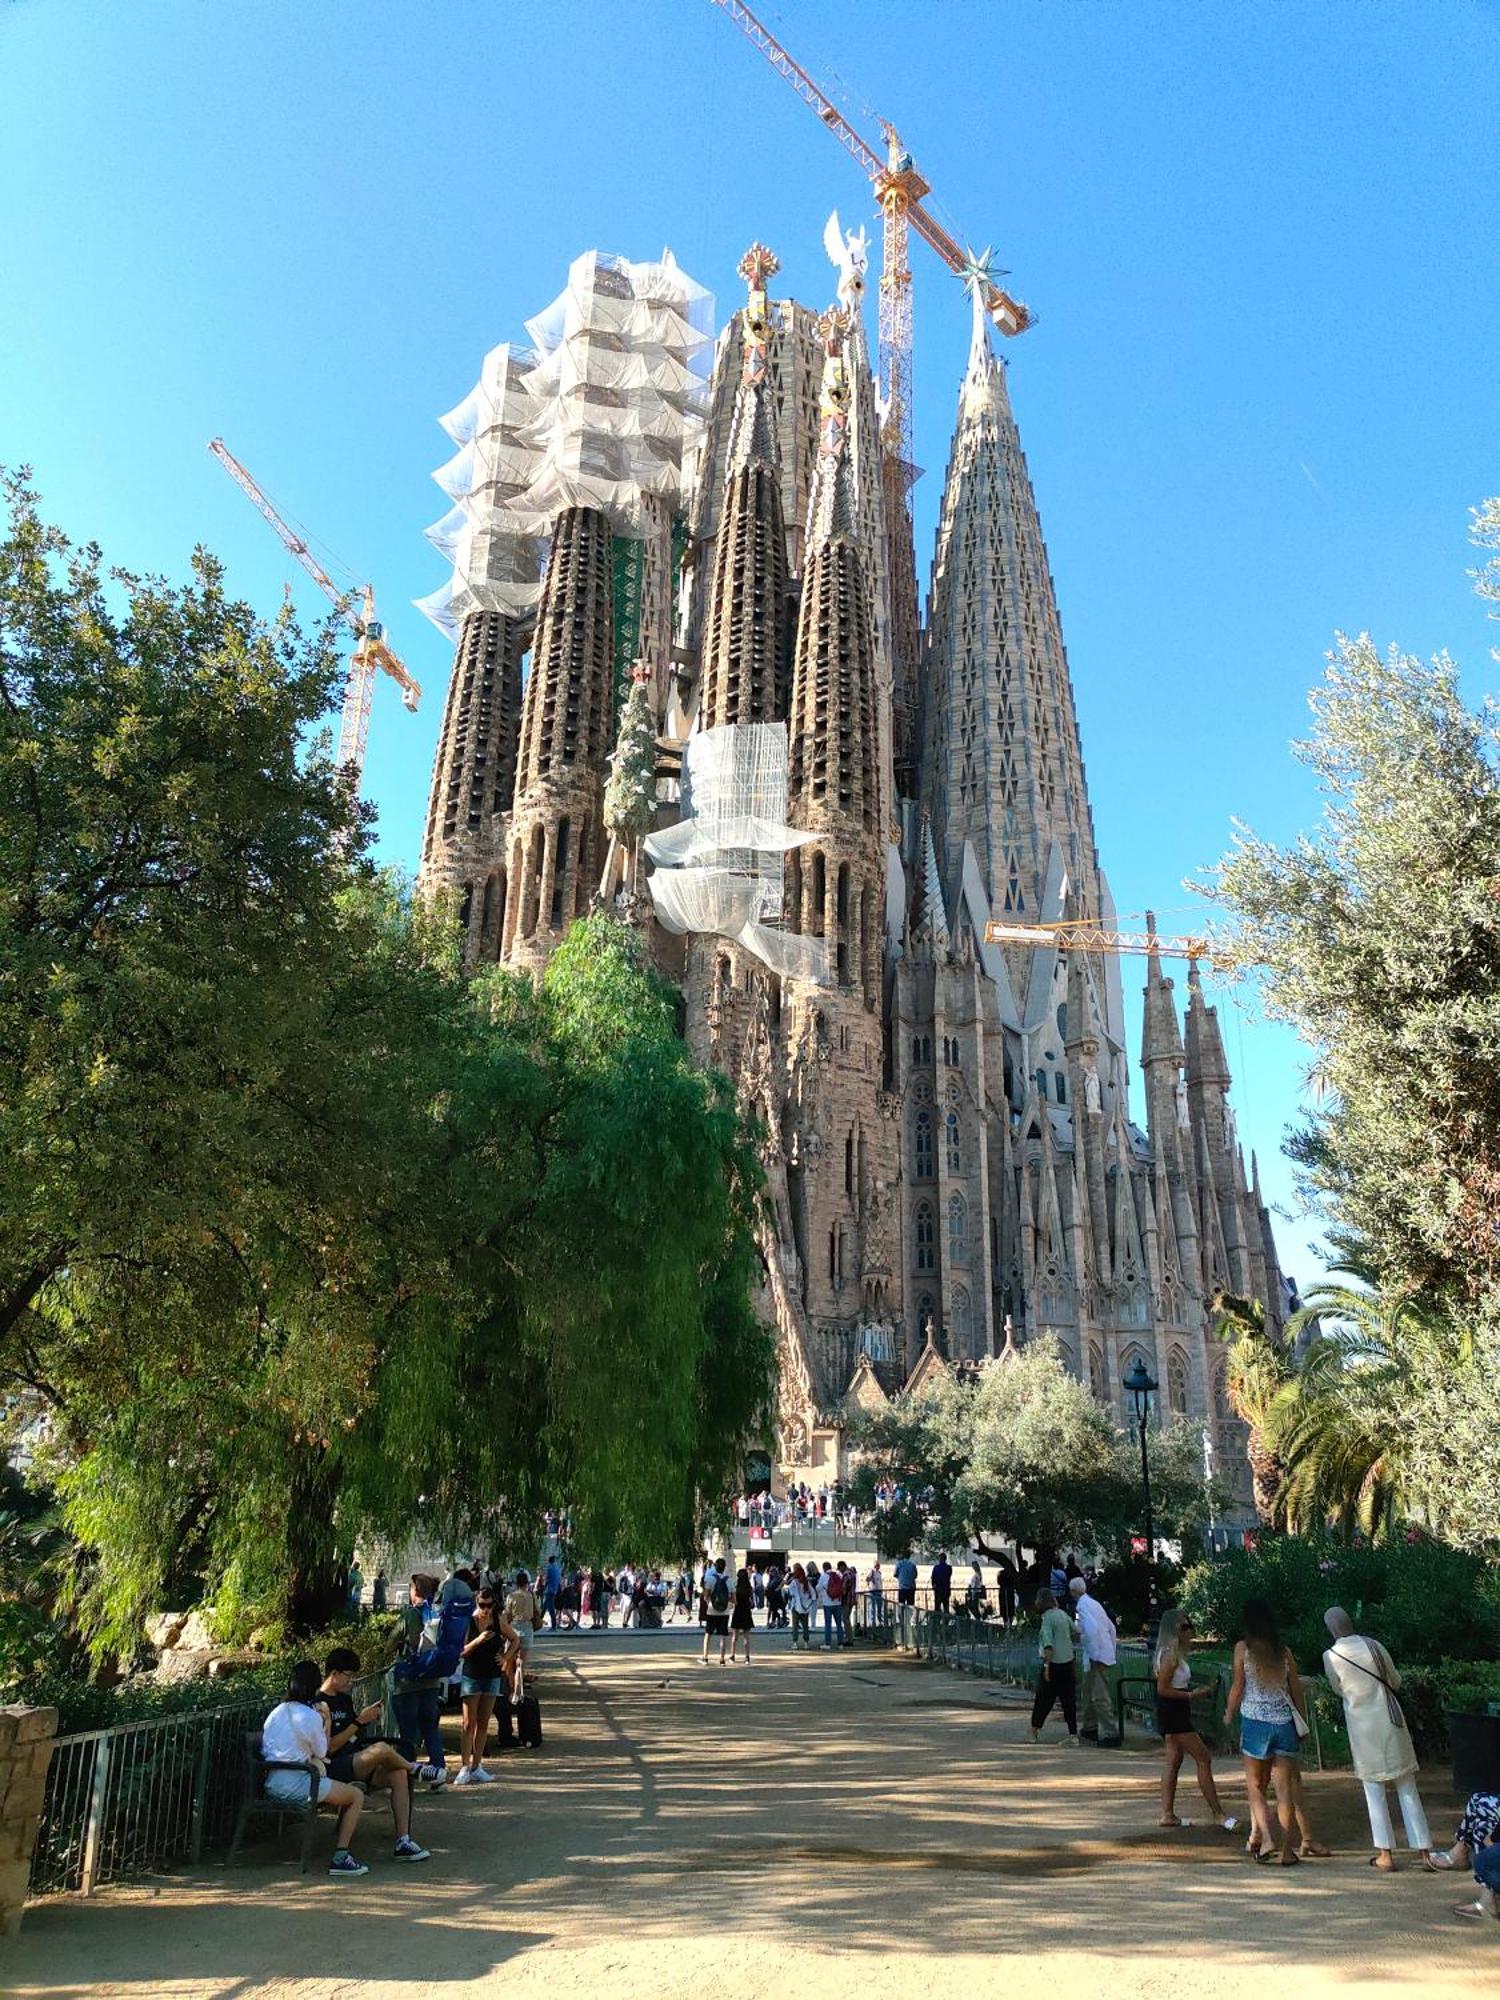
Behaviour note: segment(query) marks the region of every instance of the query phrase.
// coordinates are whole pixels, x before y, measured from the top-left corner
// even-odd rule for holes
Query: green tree
[[[855,1502],[867,1506],[876,1481],[885,1476],[930,1495],[928,1543],[971,1544],[985,1551],[993,1540],[1008,1538],[1027,1548],[1116,1547],[1144,1526],[1138,1446],[1064,1364],[1056,1342],[1042,1337],[1015,1353],[986,1363],[972,1376],[947,1378],[916,1398],[903,1398],[859,1430]],[[1205,1478],[1202,1427],[1183,1421],[1147,1431],[1157,1532],[1166,1536],[1194,1535],[1223,1497]]]
[[[1225,1293],[1214,1299],[1214,1335],[1230,1345],[1225,1386],[1232,1409],[1248,1431],[1247,1454],[1251,1469],[1254,1502],[1262,1527],[1271,1527],[1277,1519],[1277,1506],[1286,1472],[1271,1435],[1272,1411],[1291,1371],[1288,1347],[1271,1339],[1266,1331],[1264,1307],[1260,1302]]]
[[[206,1591],[228,1629],[285,1617],[306,1629],[337,1604],[352,1543],[373,1526],[529,1538],[543,1505],[567,1505],[599,1546],[682,1546],[706,1500],[727,1488],[768,1403],[773,1350],[748,1306],[759,1175],[726,1084],[695,1069],[674,1032],[671,993],[643,964],[638,935],[600,920],[578,929],[541,984],[500,974],[464,985],[451,910],[428,911],[363,861],[364,820],[317,736],[336,682],[328,634],[308,642],[287,615],[268,626],[225,596],[218,566],[200,551],[188,586],[103,573],[97,550],[72,551],[13,481],[10,534],[0,549],[0,1391],[36,1416],[68,1526],[84,1550],[68,1588],[99,1652],[132,1652],[144,1610]]]
[[[1500,780],[1496,710],[1466,708],[1452,661],[1442,654],[1427,665],[1393,651],[1383,657],[1365,636],[1339,640],[1313,701],[1314,733],[1297,751],[1318,781],[1324,802],[1321,827],[1284,850],[1246,831],[1215,882],[1247,956],[1265,964],[1265,1005],[1317,1050],[1325,1097],[1290,1145],[1306,1195],[1344,1232],[1377,1247],[1382,1268],[1426,1291],[1480,1301],[1500,1291],[1500,1014]]]
[[[774,1340],[750,1307],[760,1169],[726,1081],[696,1068],[675,1030],[674,993],[647,965],[639,930],[603,914],[575,924],[539,984],[497,971],[475,982],[476,1034],[467,1074],[455,1079],[446,1113],[449,1257],[461,1303],[439,1341],[414,1318],[381,1363],[372,1418],[354,1440],[361,1516],[394,1532],[418,1517],[444,1537],[501,1551],[529,1548],[542,1507],[566,1505],[580,1546],[603,1553],[688,1548],[701,1521],[738,1482],[745,1451],[767,1419],[774,1376]]]
[[[1286,1330],[1293,1340],[1306,1327],[1316,1335],[1274,1400],[1269,1423],[1285,1471],[1276,1511],[1292,1532],[1318,1532],[1328,1526],[1380,1538],[1416,1522],[1442,1533],[1446,1508],[1444,1497],[1431,1489],[1411,1413],[1455,1375],[1467,1381],[1475,1346],[1465,1325],[1406,1285],[1381,1281],[1369,1266],[1345,1267],[1312,1290]]]

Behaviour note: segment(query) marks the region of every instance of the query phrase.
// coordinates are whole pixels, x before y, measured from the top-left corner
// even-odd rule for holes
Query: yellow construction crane
[[[1114,954],[1150,954],[1206,961],[1215,971],[1231,973],[1252,962],[1203,934],[1174,935],[1157,933],[1153,914],[1148,911],[1146,932],[1130,932],[1107,928],[1085,921],[1067,921],[1048,924],[1020,924],[991,919],[985,926],[986,943]]]
[[[349,664],[341,715],[337,753],[339,766],[347,771],[357,792],[362,779],[376,671],[385,672],[401,690],[403,703],[409,712],[417,711],[422,689],[385,640],[383,627],[376,617],[373,586],[367,582],[359,589],[357,606],[352,591],[341,591],[311,551],[307,541],[278,511],[246,468],[231,454],[220,437],[210,441],[209,449],[273,528],[281,542],[316,582],[354,632],[357,643]]]
[[[879,353],[884,409],[881,443],[894,644],[905,710],[897,725],[899,765],[902,741],[913,727],[910,681],[916,670],[919,645],[919,614],[911,519],[911,489],[915,479],[912,422],[912,284],[908,253],[909,231],[914,228],[948,266],[976,291],[992,323],[1006,336],[1019,334],[1035,323],[1029,308],[997,285],[988,250],[977,256],[965,251],[922,204],[931,189],[889,121],[879,120],[885,154],[869,143],[742,0],[714,0],[861,166],[872,183],[883,226],[879,311]]]

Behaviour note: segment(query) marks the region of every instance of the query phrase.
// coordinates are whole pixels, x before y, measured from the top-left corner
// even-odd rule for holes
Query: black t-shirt
[[[476,1620],[471,1620],[468,1633],[468,1640],[480,1639],[483,1643],[463,1656],[462,1673],[472,1679],[493,1679],[500,1674],[499,1649],[502,1642],[499,1632],[492,1628],[481,1628]]]
[[[324,1690],[319,1697],[327,1706],[329,1714],[329,1739],[331,1743],[340,1732],[353,1726],[357,1734],[347,1740],[332,1754],[336,1756],[353,1751],[358,1745],[357,1708],[349,1692],[335,1693]]]

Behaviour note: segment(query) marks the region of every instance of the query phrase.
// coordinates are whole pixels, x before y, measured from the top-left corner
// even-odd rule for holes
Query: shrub
[[[1341,1603],[1361,1630],[1385,1643],[1402,1671],[1500,1650],[1500,1574],[1479,1559],[1426,1540],[1369,1547],[1312,1538],[1267,1536],[1256,1551],[1240,1550],[1193,1567],[1184,1578],[1181,1601],[1200,1631],[1231,1643],[1238,1636],[1242,1606],[1248,1597],[1264,1596],[1276,1611],[1284,1635],[1304,1672],[1318,1673],[1328,1638],[1322,1615],[1329,1606]]]
[[[1151,1607],[1151,1579],[1144,1556],[1103,1566],[1091,1586],[1091,1592],[1109,1612],[1121,1634],[1143,1632],[1149,1623]],[[1155,1604],[1162,1607],[1177,1601],[1183,1581],[1183,1570],[1167,1558],[1157,1557],[1154,1566]]]
[[[401,1643],[400,1613],[388,1612],[367,1617],[357,1623],[343,1621],[221,1679],[161,1683],[148,1674],[133,1675],[110,1687],[47,1664],[18,1680],[8,1690],[10,1698],[59,1709],[59,1735],[226,1706],[253,1699],[269,1709],[283,1695],[290,1663],[304,1657],[320,1661],[335,1647],[349,1646],[359,1654],[364,1673],[379,1672],[395,1657]]]

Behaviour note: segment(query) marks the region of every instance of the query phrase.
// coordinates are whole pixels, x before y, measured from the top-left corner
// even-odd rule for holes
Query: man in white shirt
[[[1112,1696],[1112,1674],[1116,1661],[1117,1628],[1102,1605],[1088,1594],[1086,1580],[1076,1576],[1069,1585],[1075,1619],[1089,1666],[1082,1691],[1080,1736],[1097,1742],[1100,1747],[1118,1747],[1121,1739],[1117,1733]]]

